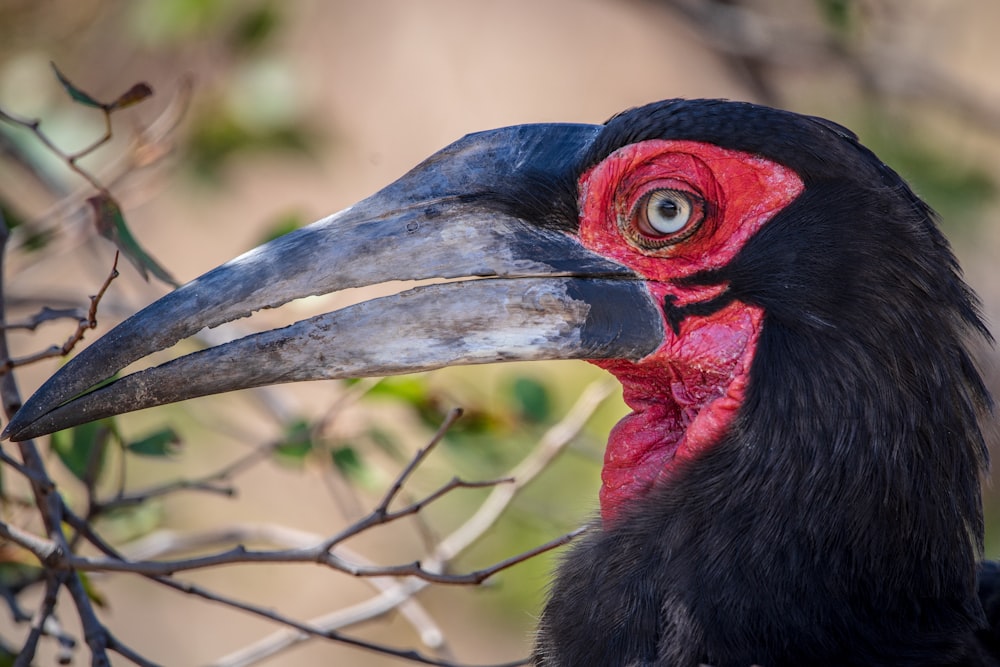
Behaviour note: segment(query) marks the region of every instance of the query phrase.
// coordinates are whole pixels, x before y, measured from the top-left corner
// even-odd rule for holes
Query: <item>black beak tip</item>
[[[16,412],[14,416],[7,424],[0,433],[0,440],[16,442],[20,442],[37,436],[30,434],[29,430],[33,422],[20,418]]]

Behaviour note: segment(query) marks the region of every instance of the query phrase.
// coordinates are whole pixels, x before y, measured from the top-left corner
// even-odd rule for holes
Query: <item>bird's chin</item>
[[[601,512],[604,522],[613,522],[623,508],[658,484],[668,480],[675,469],[722,441],[743,403],[751,365],[756,349],[763,317],[761,308],[733,302],[711,315],[686,318],[676,335],[668,332],[665,342],[658,350],[639,362],[616,360],[592,362],[614,374],[623,385],[623,398],[632,411],[617,424],[610,434],[602,472]]]

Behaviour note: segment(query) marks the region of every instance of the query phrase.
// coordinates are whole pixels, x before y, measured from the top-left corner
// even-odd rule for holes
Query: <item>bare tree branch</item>
[[[57,547],[43,563],[48,565],[57,555],[69,553],[70,547],[62,527],[62,500],[49,477],[42,458],[33,441],[29,440],[17,443],[24,467],[32,473],[29,478],[32,491],[49,540]],[[97,620],[91,604],[84,591],[77,572],[67,572],[60,580],[71,592],[83,625],[86,638],[92,652],[92,662],[95,666],[109,664],[100,636],[104,629]],[[0,397],[8,420],[21,405],[20,393],[15,379],[6,363],[10,358],[6,331],[0,329],[0,365],[4,370],[0,374]],[[4,295],[4,262],[9,234],[9,230],[0,212],[0,321],[5,321]],[[22,650],[21,655],[29,664],[34,654],[34,644],[29,651]]]
[[[191,534],[181,534],[174,531],[162,530],[146,536],[126,546],[124,551],[131,560],[144,560],[161,557],[167,554],[207,548],[223,543],[265,543],[285,547],[308,548],[322,541],[324,536],[273,524],[236,524],[220,527],[206,532]],[[399,601],[398,611],[413,627],[425,645],[434,650],[440,650],[444,642],[443,632],[426,610],[413,597]],[[380,592],[398,589],[399,580],[391,577],[372,577],[363,580]],[[341,544],[336,549],[341,556],[355,562],[370,563],[365,557]],[[343,628],[354,623],[342,625],[327,625],[314,619],[308,623],[324,631]],[[364,621],[385,614],[390,609],[384,609]],[[343,614],[346,610],[337,610],[334,615]]]
[[[561,421],[550,428],[532,451],[510,474],[514,481],[510,484],[496,487],[473,515],[455,531],[441,540],[428,559],[424,559],[424,567],[443,571],[449,562],[473,544],[493,526],[518,493],[555,459],[576,437],[586,422],[615,389],[615,384],[607,379],[589,385]],[[381,616],[404,603],[430,584],[426,579],[407,578],[376,596],[356,605],[335,611],[310,621],[310,625],[327,630],[340,629]],[[251,665],[312,637],[309,633],[283,630],[217,660],[212,667],[244,667]],[[580,529],[540,547],[538,551],[558,546],[579,533]]]
[[[8,466],[32,482],[39,485],[43,486],[52,484],[51,480],[26,467],[19,462],[0,450],[0,462]],[[52,485],[49,490],[55,489]]]
[[[420,465],[426,457],[441,440],[463,413],[462,408],[453,408],[446,416],[442,424],[426,446],[418,450],[394,481],[372,513],[373,517],[385,517],[389,515],[388,508],[414,470]],[[328,543],[328,548],[337,542]]]
[[[9,541],[29,551],[39,560],[40,564],[44,565],[52,561],[60,561],[60,547],[52,541],[41,538],[5,522],[0,522],[0,536]]]
[[[64,162],[69,168],[86,181],[97,191],[108,193],[107,188],[92,174],[77,163],[79,159],[91,153],[110,139],[110,112],[105,111],[106,132],[98,142],[80,152],[72,154],[64,152],[41,128],[41,119],[36,118],[30,119],[20,117],[0,109],[0,120],[22,127],[28,130],[50,151]]]
[[[96,328],[98,323],[96,317],[99,304],[111,283],[119,274],[117,268],[119,253],[116,251],[111,271],[106,279],[96,294],[89,297],[90,305],[86,317],[79,319],[76,329],[61,346],[52,346],[47,349],[33,354],[18,358],[7,357],[3,360],[0,372],[8,372],[17,367],[33,363],[45,359],[64,356],[70,353],[83,338],[87,330]]]
[[[431,570],[434,566],[434,561],[444,564],[466,549],[492,526],[522,488],[532,480],[554,460],[575,438],[596,409],[615,389],[616,385],[611,380],[603,380],[589,384],[564,418],[545,433],[537,446],[511,473],[514,483],[495,487],[476,513],[457,530],[439,543],[432,560],[424,560],[424,567]]]
[[[770,104],[780,104],[778,83],[782,72],[791,69],[807,69],[812,72],[841,68],[855,79],[862,90],[883,99],[914,100],[960,115],[990,132],[1000,131],[1000,105],[984,100],[981,94],[955,83],[954,78],[933,65],[923,54],[903,50],[897,45],[888,45],[878,38],[854,44],[838,38],[828,29],[803,29],[801,22],[792,22],[783,14],[767,11],[754,3],[734,2],[730,0],[646,0],[648,4],[665,7],[694,27],[713,52],[733,66],[748,81],[761,100]]]
[[[154,579],[164,585],[186,593],[228,606],[287,626],[307,635],[329,639],[373,652],[419,663],[441,667],[462,667],[462,663],[458,663],[430,658],[415,650],[395,649],[384,645],[363,640],[331,630],[325,631],[303,622],[297,621],[275,611],[213,593],[199,586],[178,582],[170,578],[158,577]],[[515,667],[528,663],[524,660],[495,665],[492,667]]]
[[[86,320],[87,316],[81,308],[52,308],[44,305],[41,310],[34,315],[22,321],[0,324],[4,328],[8,330],[23,329],[21,330],[35,331],[37,327],[44,323],[61,319]]]
[[[212,493],[232,497],[236,492],[233,486],[219,484],[231,479],[240,472],[270,456],[276,446],[272,443],[256,448],[216,471],[194,479],[182,479],[127,493],[122,487],[112,498],[105,500],[94,499],[89,515],[94,515],[141,504],[151,499],[189,490]]]
[[[22,646],[14,663],[14,667],[28,667],[36,651],[39,640],[45,632],[45,627],[55,608],[58,592],[62,584],[61,575],[49,574],[46,581],[45,595],[34,620],[27,639]]]

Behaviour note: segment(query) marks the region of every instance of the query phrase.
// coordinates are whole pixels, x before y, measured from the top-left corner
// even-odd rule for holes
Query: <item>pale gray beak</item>
[[[642,358],[662,344],[664,332],[660,310],[636,273],[583,247],[576,237],[576,181],[584,154],[599,131],[599,126],[553,124],[516,126],[469,135],[427,159],[392,185],[346,210],[259,247],[195,279],[126,320],[65,365],[28,400],[4,431],[4,437],[22,440],[116,414],[215,393],[292,381],[398,374],[454,365],[516,360]],[[131,363],[211,327],[304,297],[397,280],[425,280],[435,277],[459,281],[425,285],[203,350],[94,388]]]

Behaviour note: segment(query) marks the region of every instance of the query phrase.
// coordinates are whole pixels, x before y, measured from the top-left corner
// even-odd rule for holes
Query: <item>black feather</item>
[[[975,300],[929,208],[849,131],[828,121],[743,103],[671,100],[626,112],[611,119],[579,169],[585,169],[626,144],[653,138],[696,140],[760,155],[795,170],[805,183],[804,193],[760,230],[726,268],[693,276],[691,282],[728,285],[725,297],[764,308],[765,318],[745,398],[735,425],[721,442],[681,468],[606,529],[597,526],[566,556],[541,619],[535,661],[545,667],[588,665],[694,666],[702,662],[720,667],[824,665],[994,665],[984,640],[999,644],[997,631],[988,629],[976,589],[983,528],[979,479],[988,457],[978,421],[991,402],[965,342],[972,335],[989,336]],[[981,581],[992,609],[1000,607],[996,568]]]

